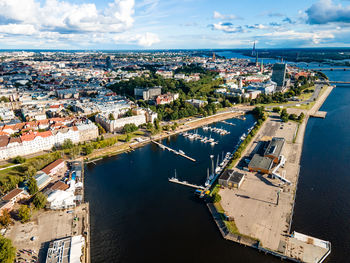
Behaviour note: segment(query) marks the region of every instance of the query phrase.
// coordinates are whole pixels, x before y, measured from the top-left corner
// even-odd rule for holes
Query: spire
[[[252,56],[255,56],[256,52],[256,44],[254,40],[252,52]]]
[[[260,66],[259,65],[258,60],[258,52],[256,52],[256,67]]]

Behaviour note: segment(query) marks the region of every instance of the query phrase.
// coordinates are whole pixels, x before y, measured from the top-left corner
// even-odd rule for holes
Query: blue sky
[[[264,48],[305,47],[350,47],[350,0],[233,0],[63,0],[0,0],[0,48],[69,49],[167,49],[222,48],[251,48],[253,42],[257,41],[257,47]]]

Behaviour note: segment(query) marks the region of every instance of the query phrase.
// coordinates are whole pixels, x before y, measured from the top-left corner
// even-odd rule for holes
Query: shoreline
[[[189,121],[178,127],[175,131],[169,132],[164,132],[161,134],[149,137],[143,141],[139,142],[125,143],[121,145],[118,145],[118,147],[124,147],[124,149],[117,150],[113,150],[113,146],[107,148],[101,149],[100,153],[96,152],[92,158],[88,158],[84,160],[84,164],[94,163],[105,158],[111,157],[128,152],[132,151],[136,149],[144,146],[148,144],[153,140],[155,141],[164,139],[180,133],[210,124],[228,119],[235,118],[245,115],[248,110],[239,110],[233,111],[219,113],[204,118],[196,119]]]
[[[226,227],[223,221],[222,217],[218,217],[218,212],[214,205],[210,203],[211,204],[207,204],[208,208],[224,239],[228,240],[254,248],[264,252],[265,254],[268,253],[281,258],[282,259],[287,259],[291,261],[300,262],[305,262],[299,259],[298,259],[290,253],[280,253],[275,249],[269,248],[269,246],[262,246],[260,241],[255,240],[260,238],[256,235],[248,239],[249,233],[240,230],[241,235],[230,233]],[[300,164],[302,153],[303,145],[307,124],[310,117],[321,108],[323,104],[333,89],[333,86],[328,86],[326,91],[316,100],[316,102],[310,110],[308,110],[303,123],[299,125],[299,129],[297,133],[295,142],[291,143],[291,145],[298,148],[298,153],[296,157],[297,170],[296,175],[295,182],[293,179],[293,189],[291,189],[293,192],[293,200],[290,214],[290,218],[288,226],[288,235],[291,236],[290,232],[293,220],[294,210],[299,179],[300,173]],[[249,153],[253,145],[255,140],[260,137],[265,129],[267,123],[266,121],[259,131],[254,137],[251,142],[246,148],[242,154],[242,157],[237,161],[236,168],[241,159],[245,157],[247,153]],[[325,254],[321,258],[318,262],[322,262],[331,252],[331,245],[328,241],[329,247]]]

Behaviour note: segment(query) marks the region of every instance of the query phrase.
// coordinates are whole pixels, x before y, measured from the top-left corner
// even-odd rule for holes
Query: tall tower
[[[264,69],[263,62],[263,58],[261,61],[260,68],[260,72],[263,73]]]
[[[255,64],[256,62],[256,67],[260,66],[259,65],[258,58],[258,52],[256,52],[256,60]]]
[[[213,53],[213,61],[215,61],[216,60],[215,53],[214,51]]]
[[[256,52],[256,44],[254,40],[254,42],[252,52],[252,54],[250,55],[255,56]]]

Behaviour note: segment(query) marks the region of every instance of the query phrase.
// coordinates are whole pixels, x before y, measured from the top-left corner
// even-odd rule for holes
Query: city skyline
[[[223,0],[215,3],[208,0],[195,1],[191,0],[175,1],[145,0],[141,1],[127,0],[71,0],[67,1],[55,0],[0,0],[0,49],[108,49],[112,50],[125,49],[200,49],[251,48],[255,40],[258,48],[324,47],[344,47],[349,46],[350,38],[350,2],[346,0],[313,0],[286,2],[278,2],[271,0],[261,2],[249,0],[244,2]]]

